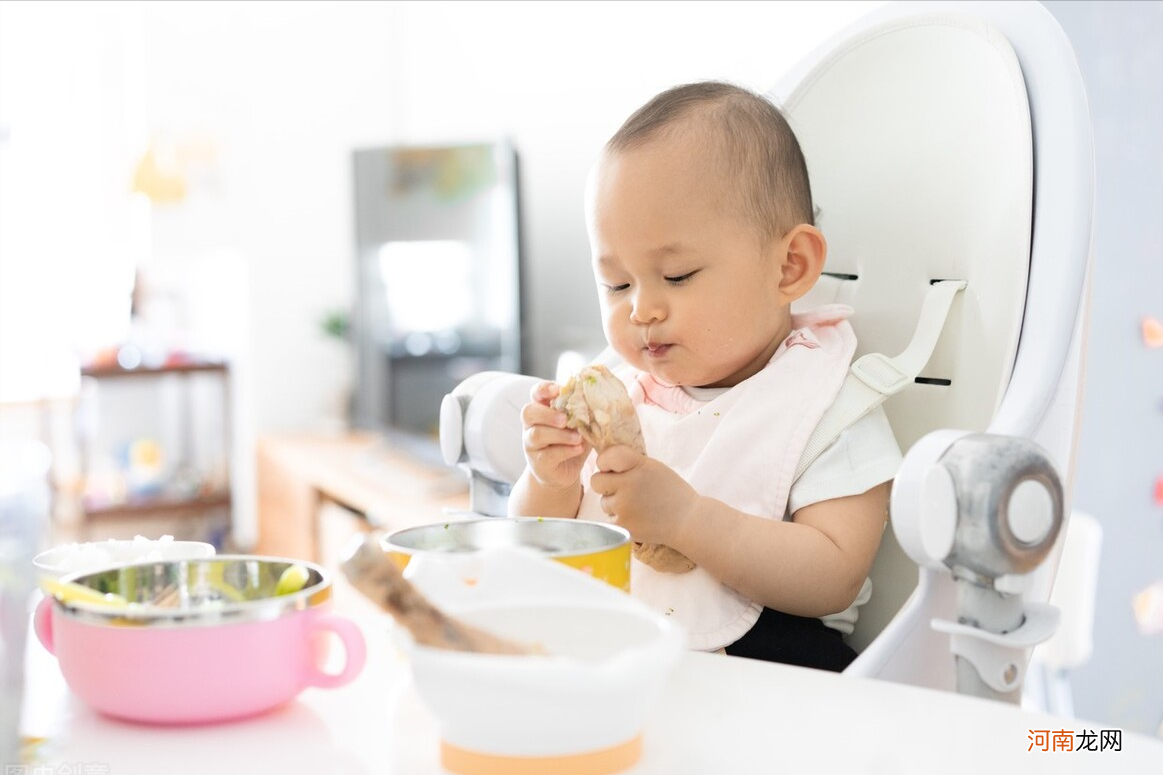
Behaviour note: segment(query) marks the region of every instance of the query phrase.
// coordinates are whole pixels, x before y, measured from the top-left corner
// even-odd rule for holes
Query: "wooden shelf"
[[[189,361],[169,363],[154,367],[143,366],[131,369],[125,369],[118,365],[92,365],[81,368],[82,376],[101,378],[126,377],[155,377],[160,375],[199,372],[227,372],[228,364],[224,362],[212,361]]]
[[[130,387],[126,382],[175,379],[185,404],[175,410],[178,414],[180,452],[174,453],[167,443],[170,453],[179,465],[191,464],[194,459],[192,439],[199,422],[193,389],[198,374],[206,374],[216,379],[221,386],[222,451],[228,462],[233,457],[230,402],[230,365],[226,361],[176,357],[158,365],[126,369],[115,363],[88,364],[81,369],[81,376],[93,384],[83,401],[100,401],[101,384],[118,382],[122,389]],[[218,510],[230,510],[232,503],[230,488],[216,482],[214,490],[186,496],[171,491],[157,496],[135,495],[117,502],[81,496],[80,509],[83,534],[86,520],[168,516],[185,517]],[[81,423],[79,419],[85,413],[83,406],[74,427],[81,458],[81,476],[83,482],[91,466],[97,434],[94,428]],[[95,403],[92,416],[97,416]]]
[[[89,518],[112,518],[161,513],[174,514],[205,511],[217,508],[225,508],[231,506],[231,497],[228,491],[185,498],[173,496],[162,496],[154,498],[145,498],[130,500],[125,502],[96,505],[86,504],[84,508],[85,515]]]

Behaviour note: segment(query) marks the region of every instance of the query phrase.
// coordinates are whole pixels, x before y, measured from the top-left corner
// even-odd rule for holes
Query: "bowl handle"
[[[53,637],[52,613],[54,598],[47,594],[42,597],[35,610],[33,618],[33,628],[39,640],[46,649],[55,656]]]
[[[361,630],[351,620],[338,615],[327,613],[313,620],[311,627],[311,635],[333,632],[342,641],[345,653],[345,661],[342,671],[333,674],[326,672],[315,663],[311,663],[306,669],[305,682],[310,685],[326,688],[335,688],[349,683],[362,671],[366,660],[366,643]]]

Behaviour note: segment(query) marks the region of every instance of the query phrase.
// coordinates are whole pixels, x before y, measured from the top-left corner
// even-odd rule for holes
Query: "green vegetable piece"
[[[292,594],[301,590],[305,587],[310,577],[309,571],[303,566],[298,564],[294,564],[287,567],[282,573],[277,583],[275,592],[276,596]]]

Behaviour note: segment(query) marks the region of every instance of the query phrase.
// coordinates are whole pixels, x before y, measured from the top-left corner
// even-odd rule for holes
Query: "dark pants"
[[[857,653],[844,642],[840,632],[825,625],[820,619],[795,616],[765,607],[752,629],[724,650],[730,655],[839,672],[855,659]]]

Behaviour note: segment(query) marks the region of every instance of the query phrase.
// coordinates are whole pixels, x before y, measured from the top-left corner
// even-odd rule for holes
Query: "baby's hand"
[[[521,416],[524,429],[523,440],[525,457],[532,477],[542,486],[554,489],[565,489],[578,483],[582,467],[591,448],[578,431],[566,427],[566,415],[562,411],[552,408],[551,403],[560,391],[560,386],[552,382],[538,382],[532,389],[530,402],[523,407]]]
[[[608,448],[599,454],[596,461],[598,469],[589,482],[594,492],[601,495],[601,506],[604,512],[612,517],[614,522],[626,528],[637,542],[669,544],[671,538],[691,512],[698,499],[698,493],[670,467],[625,445]]]

